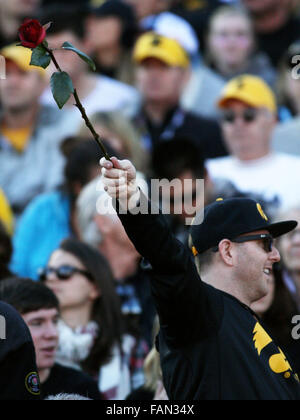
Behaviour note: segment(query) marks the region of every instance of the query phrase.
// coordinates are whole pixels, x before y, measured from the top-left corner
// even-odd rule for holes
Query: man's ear
[[[220,256],[224,263],[228,266],[233,267],[234,263],[233,246],[232,242],[226,238],[219,243],[219,252]]]

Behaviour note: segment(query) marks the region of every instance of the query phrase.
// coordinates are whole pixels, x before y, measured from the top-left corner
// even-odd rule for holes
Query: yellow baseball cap
[[[135,46],[133,56],[135,61],[139,63],[143,61],[148,58],[155,58],[160,60],[166,64],[171,67],[176,67],[187,68],[190,64],[190,60],[188,54],[180,44],[174,39],[170,38],[157,34],[153,32],[149,32],[141,36],[138,40]]]
[[[30,65],[31,58],[32,52],[29,48],[26,48],[22,46],[18,46],[14,44],[3,48],[0,53],[5,59],[10,60],[16,64],[20,69],[27,72],[33,71],[38,71],[42,76],[46,76],[46,71],[42,67],[34,66]]]
[[[243,75],[235,78],[229,81],[224,88],[218,103],[219,108],[225,108],[228,101],[233,99],[241,101],[253,107],[258,108],[266,108],[272,112],[276,114],[277,108],[275,96],[271,89],[264,81],[264,80],[258,77],[250,75]]]

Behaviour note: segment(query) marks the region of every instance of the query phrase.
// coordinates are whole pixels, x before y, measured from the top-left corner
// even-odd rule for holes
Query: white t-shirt
[[[300,204],[300,158],[285,154],[277,153],[273,153],[265,157],[252,161],[241,161],[234,157],[228,157],[209,160],[207,163],[207,168],[212,179],[222,178],[232,182],[240,192],[259,196],[263,198],[265,202],[281,210],[285,210]]]
[[[119,111],[125,114],[125,115],[131,112],[131,108],[135,105],[138,100],[139,96],[136,89],[128,85],[111,78],[104,76],[99,76],[96,86],[90,94],[84,99],[80,98],[80,99],[89,117],[97,112],[106,112]],[[45,104],[57,106],[54,100],[50,87],[44,91],[41,97],[41,102]],[[78,116],[79,123],[81,119],[80,111],[75,106],[71,107],[66,107],[63,109],[70,114]],[[127,113],[127,107],[129,111]]]

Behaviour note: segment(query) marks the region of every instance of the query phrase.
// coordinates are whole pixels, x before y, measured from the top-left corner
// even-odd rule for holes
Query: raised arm
[[[139,190],[135,178],[136,173],[132,164],[128,161],[118,161],[112,157],[112,163],[105,160],[101,160],[103,179],[106,190],[112,198],[117,198],[119,203],[130,203],[129,210],[133,210],[140,200],[146,200],[149,210],[147,214],[131,214],[130,211],[125,214],[118,210],[119,216],[128,235],[139,253],[149,261],[153,268],[153,273],[151,285],[162,328],[165,328],[169,341],[176,342],[178,338],[188,340],[195,339],[201,330],[205,334],[210,323],[210,313],[207,296],[207,288],[199,278],[192,256],[188,248],[175,238],[168,226],[162,214],[151,213],[151,204]],[[177,334],[180,328],[180,335]],[[186,325],[191,325],[187,329]]]

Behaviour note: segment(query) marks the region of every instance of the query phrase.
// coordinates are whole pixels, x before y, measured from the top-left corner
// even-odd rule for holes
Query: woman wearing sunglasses
[[[58,249],[53,252],[46,267],[40,271],[40,278],[56,295],[60,303],[61,319],[59,323],[59,345],[57,361],[64,365],[82,369],[95,377],[98,381],[100,391],[106,399],[124,399],[132,390],[131,384],[134,380],[135,386],[141,385],[143,381],[142,371],[136,368],[135,352],[139,344],[133,336],[122,333],[122,319],[119,299],[116,293],[112,272],[106,260],[98,251],[75,239],[68,239],[62,243]]]

